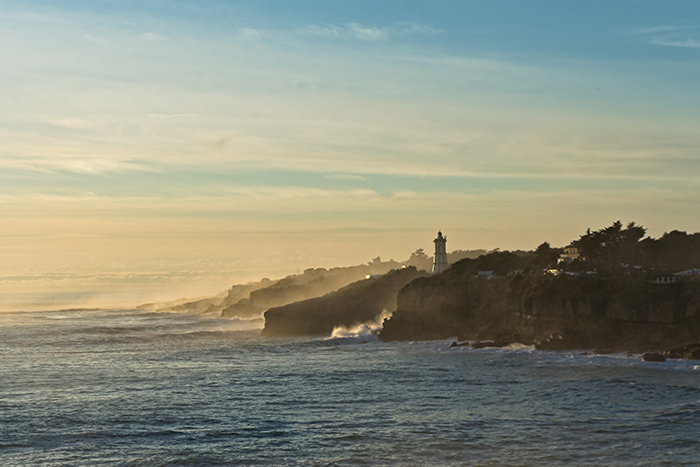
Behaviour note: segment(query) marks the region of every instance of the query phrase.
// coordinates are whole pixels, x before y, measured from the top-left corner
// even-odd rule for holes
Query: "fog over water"
[[[503,349],[449,349],[450,340],[413,343],[381,343],[365,329],[337,330],[334,337],[283,339],[260,338],[260,322],[131,310],[0,313],[0,464],[7,466],[40,465],[501,465],[520,466],[553,465],[697,465],[700,461],[697,446],[700,429],[700,364],[690,361],[643,362],[637,355],[582,355],[578,352],[541,352],[519,344]]]

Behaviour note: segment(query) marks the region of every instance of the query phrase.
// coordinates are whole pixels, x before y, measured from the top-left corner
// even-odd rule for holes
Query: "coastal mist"
[[[261,338],[259,321],[134,310],[73,310],[0,314],[0,464],[4,466],[161,465],[487,465],[532,466],[547,465],[621,466],[698,465],[700,461],[700,367],[695,360],[642,361],[637,354],[594,355],[575,351],[548,352],[517,344],[497,349],[450,348],[451,340],[382,343],[370,332],[343,332],[329,338]]]

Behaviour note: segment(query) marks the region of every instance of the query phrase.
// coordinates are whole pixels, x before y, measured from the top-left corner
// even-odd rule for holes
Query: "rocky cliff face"
[[[263,279],[257,282],[235,285],[228,290],[214,296],[195,299],[182,299],[167,302],[141,304],[138,308],[151,310],[181,312],[192,314],[220,313],[222,317],[250,319],[251,318],[260,318],[267,309],[292,303],[298,301],[321,296],[364,278],[368,275],[384,274],[394,269],[400,268],[407,263],[416,262],[425,266],[426,257],[414,254],[408,262],[400,263],[392,260],[386,261],[376,258],[370,263],[346,267],[306,269],[302,274],[293,274],[278,280]]]
[[[221,312],[222,317],[258,318],[267,310],[274,307],[278,307],[320,296],[337,290],[359,280],[363,279],[369,274],[382,274],[386,273],[399,263],[393,262],[383,262],[378,259],[368,264],[327,270],[322,268],[304,270],[304,274],[291,275],[272,283],[268,286],[251,291],[248,297],[244,298],[223,308]]]
[[[377,320],[384,311],[393,311],[396,307],[396,300],[399,290],[414,279],[427,275],[425,271],[419,271],[412,267],[392,271],[383,276],[358,281],[341,289],[323,296],[297,302],[282,306],[271,308],[265,312],[265,326],[261,335],[274,337],[329,334],[337,327],[350,327]]]
[[[684,343],[700,340],[700,282],[691,281],[659,286],[644,281],[621,278],[518,276],[484,279],[447,273],[414,281],[399,292],[397,311],[385,323],[380,337],[385,340],[414,340],[456,337],[462,340],[515,340],[548,348],[583,348],[594,347],[606,350],[645,350],[649,348],[670,347]]]
[[[244,298],[224,308],[221,313],[221,317],[258,318],[269,308],[279,306],[314,297],[318,297],[347,285],[366,276],[367,267],[353,267],[328,270],[320,268],[316,269],[308,269],[302,274],[290,276],[277,281],[266,287],[251,291],[248,298]]]

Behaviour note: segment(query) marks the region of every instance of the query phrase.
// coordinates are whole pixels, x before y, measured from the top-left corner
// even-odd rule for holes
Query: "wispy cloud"
[[[444,34],[445,32],[443,29],[435,28],[431,26],[423,24],[418,24],[406,22],[402,22],[395,25],[389,28],[392,32],[394,34],[398,36],[403,36],[415,34],[418,35],[428,35],[426,36]]]
[[[356,174],[344,174],[340,173],[342,174],[330,174],[326,175],[326,178],[330,179],[345,180],[366,180],[366,177]]]
[[[101,46],[106,46],[111,45],[109,41],[93,35],[91,34],[85,34],[82,36],[86,39],[85,40],[93,44],[95,44]]]
[[[644,37],[650,45],[685,48],[700,48],[700,40],[691,37],[687,34],[696,28],[685,26],[679,26],[659,25],[645,28],[642,28],[632,31],[632,35]]]
[[[338,26],[334,25],[308,25],[303,28],[296,30],[295,33],[299,35],[305,35],[322,37],[327,38],[334,38],[343,36],[346,32],[345,27]]]
[[[77,129],[98,129],[101,125],[100,123],[79,118],[69,117],[57,117],[55,118],[47,118],[46,123],[56,126],[64,128]]]
[[[250,28],[244,28],[239,31],[239,36],[245,39],[260,39],[265,35],[265,31],[260,29]]]
[[[16,169],[47,173],[54,172],[69,172],[87,174],[99,174],[115,172],[151,170],[142,164],[131,160],[117,160],[107,157],[79,158],[81,157],[30,156],[14,157],[6,155],[0,157],[0,168]]]
[[[348,29],[351,35],[357,39],[369,41],[381,39],[385,39],[388,35],[388,31],[380,28],[372,27],[365,27],[360,25],[356,23],[352,23],[348,25]]]
[[[673,39],[667,38],[660,37],[656,38],[652,38],[649,42],[652,44],[656,45],[673,47],[690,48],[700,48],[700,41],[695,39],[688,38],[682,39]]]
[[[163,114],[150,113],[146,115],[148,118],[161,119],[184,118],[189,118],[198,117],[198,114],[194,113],[183,113]]]
[[[653,34],[664,33],[682,30],[687,29],[686,27],[678,26],[658,25],[660,26],[655,26],[637,29],[632,32],[635,35],[644,35]]]
[[[265,186],[243,187],[238,186],[225,188],[225,192],[234,199],[240,200],[257,201],[273,201],[277,203],[286,201],[295,202],[302,200],[308,201],[300,208],[307,209],[313,206],[324,205],[333,200],[333,202],[345,202],[350,199],[356,200],[361,199],[363,200],[381,198],[381,195],[374,190],[370,189],[337,190],[308,187],[286,186]]]
[[[143,34],[142,33],[141,37],[146,40],[154,42],[160,42],[167,41],[168,37],[158,33],[152,32],[147,32]]]
[[[392,25],[380,27],[376,26],[367,26],[356,23],[321,25],[308,25],[295,31],[295,35],[308,36],[313,36],[325,38],[348,38],[366,41],[386,40],[392,37],[404,37],[410,35],[437,35],[445,32],[432,26],[405,22]]]

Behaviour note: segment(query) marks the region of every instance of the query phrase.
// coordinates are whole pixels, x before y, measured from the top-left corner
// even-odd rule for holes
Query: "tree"
[[[430,271],[432,266],[432,261],[431,257],[427,256],[422,248],[420,248],[413,252],[410,257],[405,263],[405,265],[410,266],[414,266],[419,269]]]
[[[641,256],[639,242],[646,233],[646,228],[631,221],[624,229],[622,222],[618,220],[608,227],[592,232],[590,229],[576,241],[572,242],[573,246],[578,247],[587,262],[597,267],[618,267],[621,263],[634,264]]]
[[[557,261],[559,254],[559,250],[552,248],[549,242],[545,241],[536,248],[535,253],[535,258],[533,262],[536,267],[540,268],[544,268],[548,267]]]

